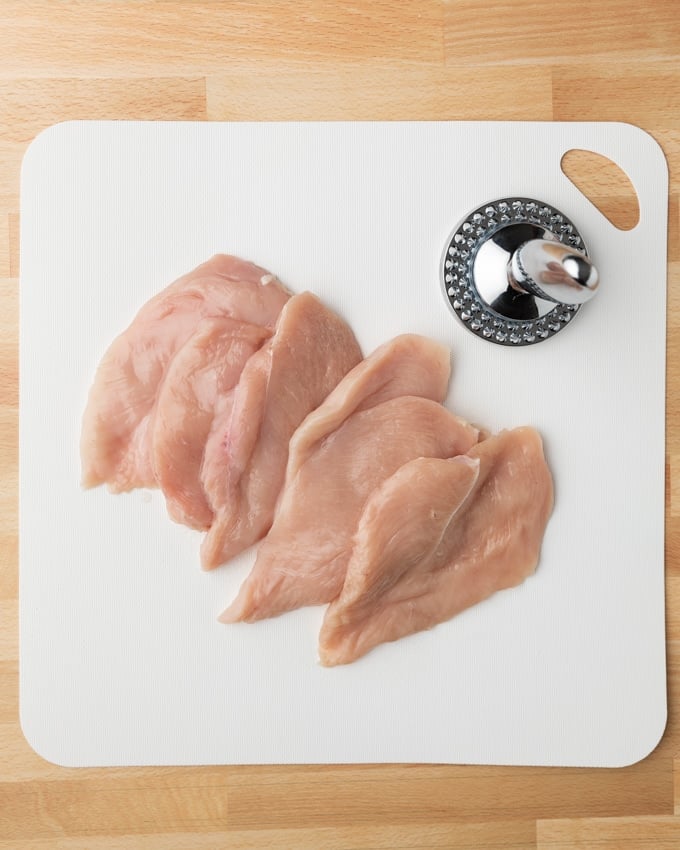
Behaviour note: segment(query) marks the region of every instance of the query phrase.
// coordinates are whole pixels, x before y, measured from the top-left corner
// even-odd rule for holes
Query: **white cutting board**
[[[664,617],[664,398],[667,166],[658,145],[642,131],[623,124],[399,123],[212,124],[62,123],[41,134],[29,148],[22,171],[21,296],[20,564],[21,720],[26,738],[43,757],[64,765],[332,762],[433,762],[620,766],[639,760],[655,748],[666,720]],[[215,252],[237,253],[275,271],[294,291],[312,290],[349,320],[366,352],[400,332],[422,333],[451,346],[454,367],[450,403],[457,413],[495,429],[529,423],[541,430],[557,491],[537,575],[432,630],[382,647],[351,666],[325,670],[317,663],[316,638],[324,609],[308,609],[255,625],[223,626],[216,621],[246,574],[253,555],[207,575],[198,568],[199,535],[170,522],[158,493],[112,497],[103,489],[81,492],[78,445],[81,415],[98,360],[146,299]],[[461,218],[486,201],[515,194],[534,197],[560,209],[578,225],[602,277],[601,291],[562,333],[538,345],[515,349],[493,345],[466,332],[443,299],[438,266],[446,238]],[[628,173],[640,197],[640,224],[630,232],[617,231],[560,172],[560,158],[572,146],[608,155]]]

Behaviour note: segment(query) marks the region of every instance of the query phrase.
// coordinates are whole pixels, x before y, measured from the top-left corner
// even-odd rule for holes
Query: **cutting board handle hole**
[[[601,154],[581,149],[570,149],[562,156],[561,169],[566,176],[587,199],[618,229],[624,231],[632,230],[638,223],[640,214],[637,194],[629,177],[616,163]]]

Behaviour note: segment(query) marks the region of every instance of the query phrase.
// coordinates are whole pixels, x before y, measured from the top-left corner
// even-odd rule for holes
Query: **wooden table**
[[[0,6],[0,762],[0,850],[206,850],[210,848],[402,848],[540,848],[544,850],[670,850],[680,843],[680,680],[680,292],[680,11],[672,0],[574,0],[571,5],[527,0],[487,5],[477,0],[428,0],[268,3],[258,0],[203,2],[3,0]],[[75,119],[251,120],[284,119],[620,120],[635,123],[654,135],[665,151],[671,172],[669,259],[667,494],[667,576],[669,724],[659,747],[641,763],[621,770],[501,768],[465,766],[394,766],[63,769],[41,760],[24,741],[18,720],[17,571],[17,474],[19,211],[20,162],[27,145],[40,130],[56,121]],[[626,210],[626,200],[616,187],[594,189],[604,206]]]

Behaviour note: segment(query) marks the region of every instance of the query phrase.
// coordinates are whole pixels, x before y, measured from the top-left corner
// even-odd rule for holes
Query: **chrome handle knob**
[[[543,238],[531,240],[521,245],[513,254],[509,263],[508,272],[510,285],[525,293],[530,293],[537,297],[560,304],[579,305],[591,299],[596,292],[599,282],[599,275],[591,260],[584,254],[560,243]]]
[[[519,346],[534,344],[553,336],[569,324],[585,302],[591,299],[598,289],[599,275],[574,224],[555,207],[530,198],[513,197],[491,202],[474,210],[458,224],[446,244],[441,265],[441,277],[446,297],[457,316],[470,331],[483,338],[502,345]]]

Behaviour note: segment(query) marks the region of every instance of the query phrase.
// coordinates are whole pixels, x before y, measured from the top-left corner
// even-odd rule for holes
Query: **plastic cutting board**
[[[257,123],[232,124],[79,122],[56,125],[35,139],[24,160],[21,191],[20,662],[22,728],[31,745],[45,758],[64,765],[247,763],[426,762],[620,766],[639,760],[655,748],[666,720],[664,621],[664,416],[667,166],[658,146],[646,133],[624,124],[476,123]],[[352,666],[324,670],[317,662],[316,637],[324,609],[311,608],[253,626],[224,626],[216,622],[252,564],[253,552],[208,575],[198,568],[199,535],[169,521],[160,495],[140,492],[118,497],[80,489],[78,441],[86,395],[101,355],[146,299],[215,252],[236,253],[270,269],[295,291],[311,289],[351,323],[365,352],[398,333],[420,332],[450,346],[454,372],[448,404],[459,414],[494,429],[531,423],[541,431],[556,484],[556,502],[536,576],[432,630],[380,648]],[[467,332],[443,298],[439,276],[440,255],[451,230],[468,212],[491,199],[514,195],[534,197],[559,208],[578,225],[601,275],[601,291],[562,333],[538,345],[516,348],[493,345]],[[571,147],[608,155],[628,173],[640,198],[640,223],[629,233],[616,230],[560,172],[560,158]]]

